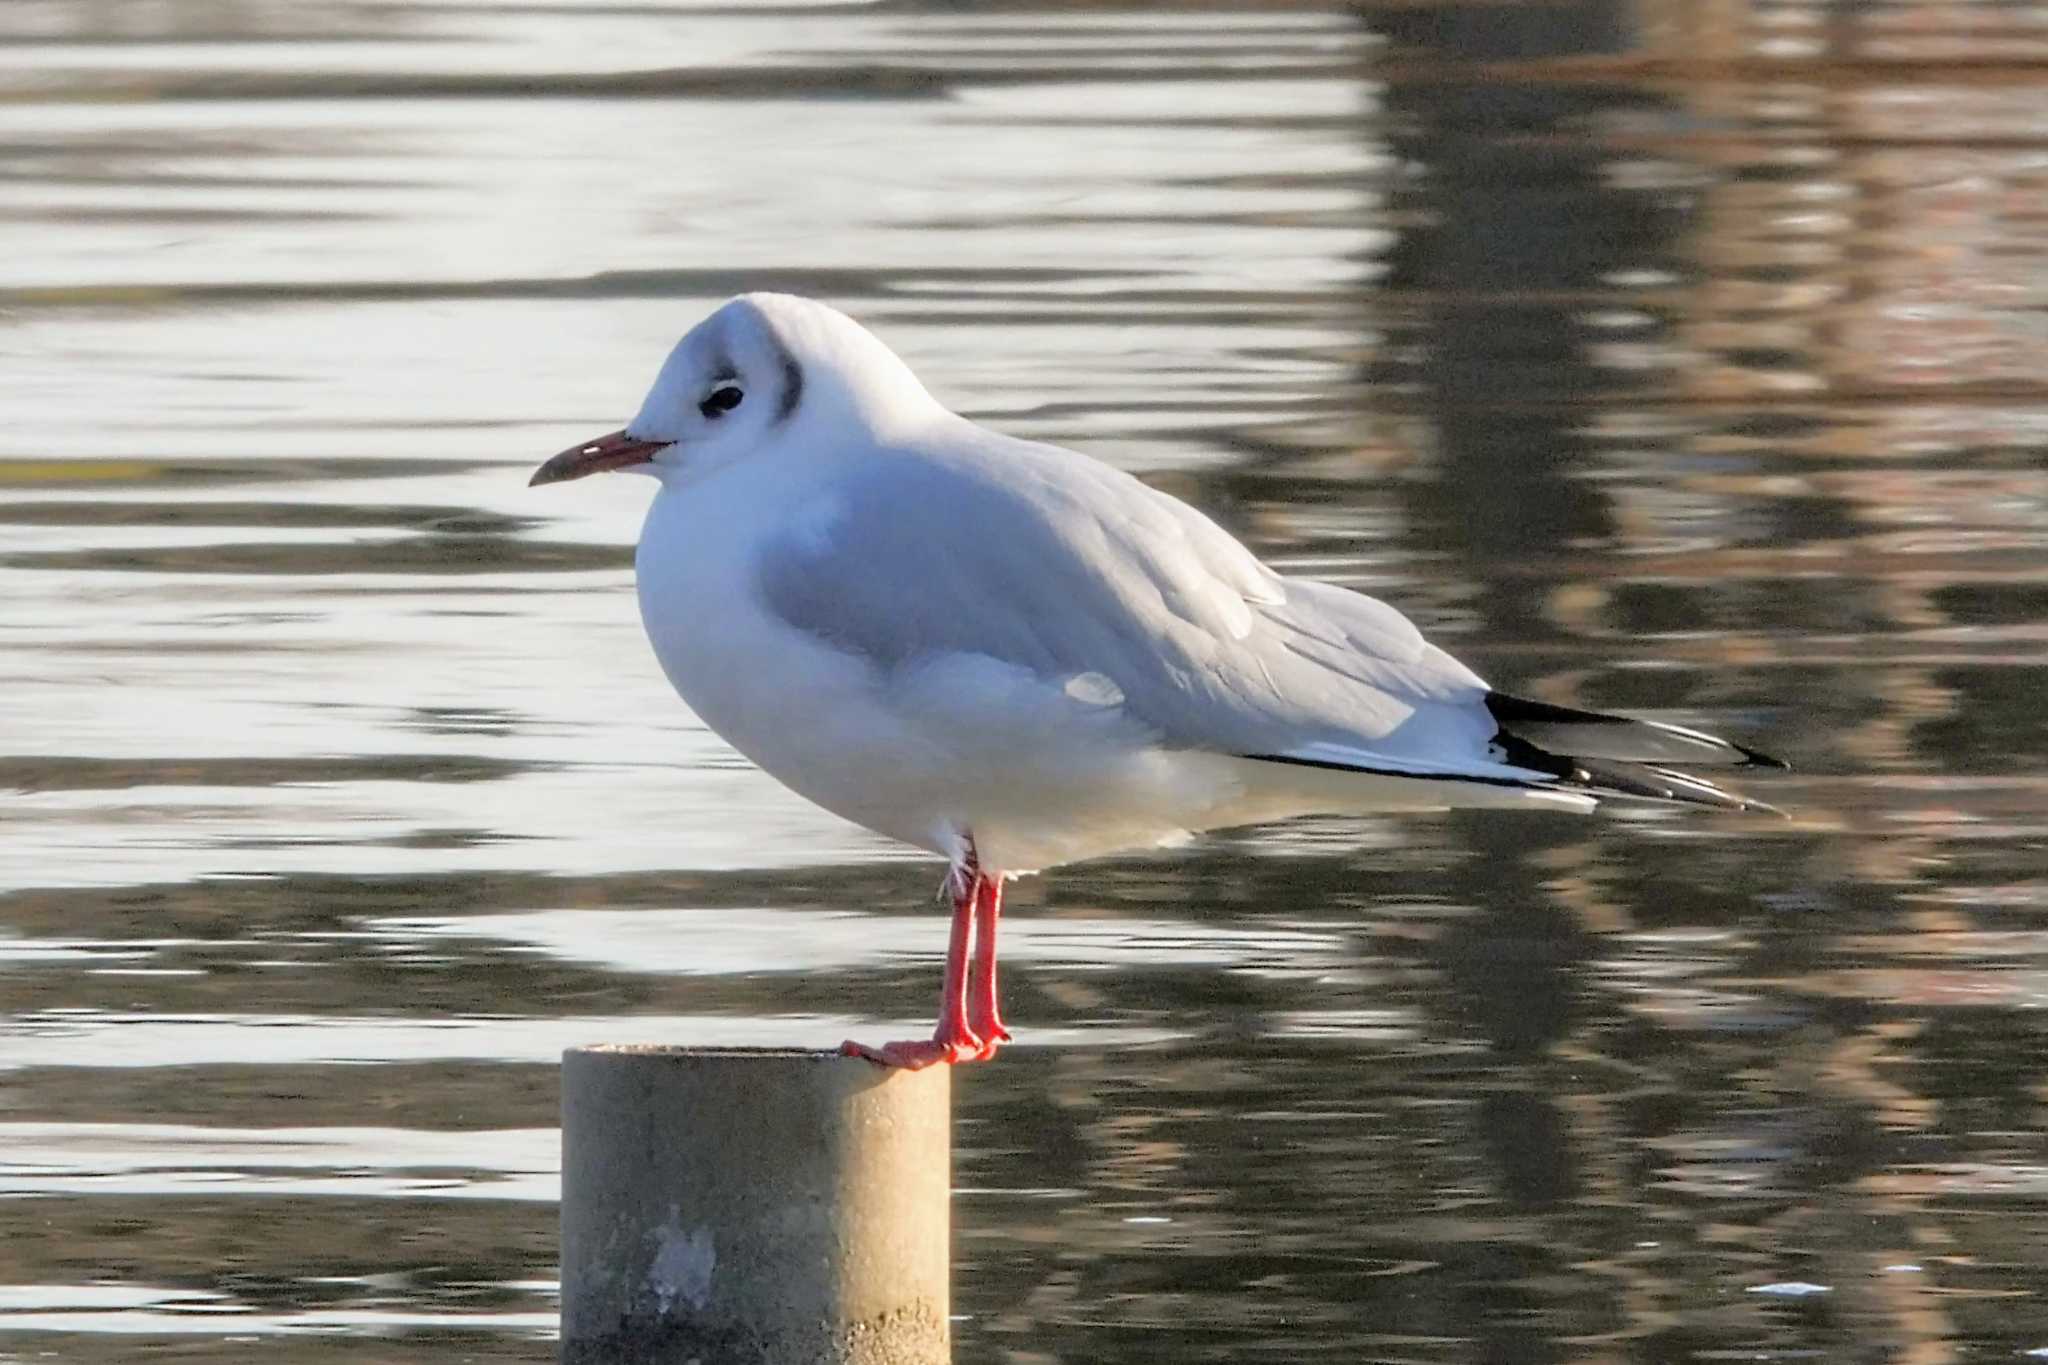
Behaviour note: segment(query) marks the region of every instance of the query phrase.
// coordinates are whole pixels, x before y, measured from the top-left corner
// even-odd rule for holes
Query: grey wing
[[[1435,765],[1490,764],[1484,683],[1430,644],[1393,607],[1333,586],[1279,577],[1196,510],[1086,456],[973,430],[977,439],[963,450],[890,452],[864,459],[855,476],[824,494],[766,547],[757,565],[762,600],[783,620],[889,673],[949,653],[987,656],[1054,682],[1093,674],[1113,682],[1127,714],[1172,746],[1260,756],[1368,755]]]

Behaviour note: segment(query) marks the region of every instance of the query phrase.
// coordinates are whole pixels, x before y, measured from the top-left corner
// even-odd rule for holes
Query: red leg
[[[859,1056],[882,1065],[914,1069],[975,1059],[983,1055],[983,1042],[969,1025],[967,1007],[969,937],[976,905],[979,874],[970,870],[960,881],[960,888],[955,897],[937,1028],[931,1040],[889,1042],[877,1048],[849,1040],[840,1046],[842,1055]]]
[[[1000,1044],[1011,1040],[1011,1035],[1003,1025],[998,1006],[997,930],[1002,894],[1002,880],[999,875],[978,877],[975,888],[974,909],[975,938],[967,1001],[967,1021],[972,1032],[983,1041],[977,1059],[992,1059]]]

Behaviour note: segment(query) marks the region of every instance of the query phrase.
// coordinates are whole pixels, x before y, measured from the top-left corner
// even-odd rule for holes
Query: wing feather
[[[1423,638],[1412,623],[1385,602],[1325,584],[1280,577],[1200,512],[1103,463],[1063,450],[1000,436],[963,423],[926,447],[877,452],[766,546],[756,567],[760,597],[783,621],[861,658],[884,676],[947,653],[982,655],[1031,671],[1052,683],[1089,673],[1113,681],[1126,712],[1171,746],[1234,754],[1283,754],[1320,745],[1436,767],[1499,766],[1486,748],[1496,727],[1484,707],[1485,683]]]

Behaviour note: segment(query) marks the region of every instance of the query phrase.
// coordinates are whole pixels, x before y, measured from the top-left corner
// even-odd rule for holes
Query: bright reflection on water
[[[75,1360],[547,1360],[554,1314],[554,1067],[562,1046],[601,1039],[810,1045],[915,1026],[929,1011],[942,937],[930,866],[804,806],[738,761],[674,703],[639,637],[627,553],[648,489],[629,479],[528,491],[533,463],[627,414],[672,338],[728,292],[767,285],[821,294],[867,318],[956,406],[1014,431],[1077,443],[1202,503],[1277,562],[1387,595],[1505,687],[1725,729],[1793,758],[1781,823],[1652,814],[1312,821],[1064,871],[1020,888],[1006,976],[1024,1044],[960,1081],[957,1227],[961,1362],[1964,1359],[2048,1349],[2043,1264],[2044,642],[2048,642],[2047,42],[2026,7],[1567,0],[1562,4],[1156,9],[555,3],[15,0],[0,8],[0,393],[0,779],[7,827],[1,866],[0,1357]]]

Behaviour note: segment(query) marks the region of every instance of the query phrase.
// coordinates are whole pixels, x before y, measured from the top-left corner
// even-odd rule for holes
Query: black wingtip
[[[1625,715],[1583,710],[1490,690],[1483,701],[1505,736],[1519,738],[1540,750],[1563,756],[1585,755],[1628,762],[1684,762],[1788,771],[1792,765],[1777,757],[1720,736],[1665,723]],[[1685,747],[1683,752],[1672,752],[1673,742]]]
[[[1792,766],[1789,762],[1756,749],[1729,741],[1725,741],[1743,756],[1744,762],[1741,766],[1750,767],[1757,767],[1781,771],[1792,771]]]

